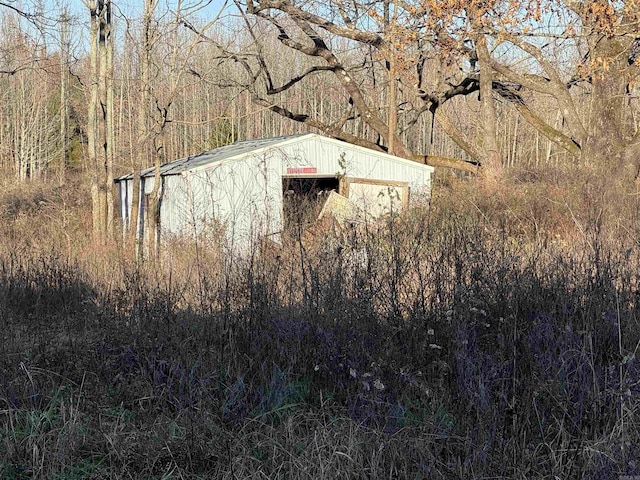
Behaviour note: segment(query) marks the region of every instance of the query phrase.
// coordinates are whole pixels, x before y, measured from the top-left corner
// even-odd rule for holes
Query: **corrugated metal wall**
[[[408,182],[412,188],[426,187],[430,189],[430,169],[417,163],[407,161],[365,149],[358,148],[342,142],[338,142],[321,137],[316,137],[313,141],[301,141],[281,148],[284,160],[281,173],[286,174],[286,167],[310,165],[318,168],[318,174],[334,175],[338,174],[353,177]]]
[[[307,176],[342,176],[401,182],[408,182],[413,196],[417,193],[429,194],[431,185],[431,168],[314,135],[304,137],[260,153],[249,154],[241,159],[220,162],[178,175],[164,177],[161,211],[161,228],[163,234],[194,234],[220,223],[225,225],[228,240],[233,243],[245,244],[253,239],[256,235],[275,234],[282,229],[282,177],[287,175],[290,167],[314,167],[317,172]],[[120,183],[121,216],[131,209],[126,200],[131,197],[131,181]],[[145,190],[150,190],[154,179],[148,178],[145,183]]]
[[[278,171],[272,168],[274,164],[279,164],[276,154],[267,154],[263,156],[248,156],[241,160],[229,162],[222,162],[207,169],[184,173],[181,177],[183,182],[182,189],[186,197],[186,201],[179,202],[187,208],[176,208],[179,213],[172,218],[173,225],[182,225],[183,232],[186,218],[191,233],[200,233],[202,229],[223,224],[229,241],[233,243],[248,243],[257,235],[273,232],[273,227],[279,224],[281,204],[281,187],[278,186],[281,178]],[[167,196],[174,191],[172,187]]]

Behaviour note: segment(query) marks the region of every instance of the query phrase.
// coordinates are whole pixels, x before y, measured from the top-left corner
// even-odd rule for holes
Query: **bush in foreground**
[[[506,206],[499,215],[462,213],[455,205],[438,204],[430,210],[310,241],[295,238],[278,250],[261,250],[244,259],[222,257],[220,250],[192,246],[167,250],[153,269],[119,260],[98,268],[91,262],[52,255],[35,257],[9,251],[0,259],[0,452],[0,478],[380,478],[458,478],[513,477],[605,478],[640,474],[638,417],[640,378],[637,297],[639,252],[633,236],[606,236],[600,231],[586,232],[575,244],[505,221]]]

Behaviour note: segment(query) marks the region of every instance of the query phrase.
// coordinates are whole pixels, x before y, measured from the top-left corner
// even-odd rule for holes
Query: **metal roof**
[[[160,168],[161,176],[176,175],[195,168],[230,159],[260,149],[272,147],[295,138],[307,136],[311,134],[298,134],[260,139],[254,139],[237,142],[205,152],[163,164]],[[152,177],[154,174],[154,166],[141,171],[141,177]],[[114,181],[128,180],[133,178],[133,173],[116,178]]]

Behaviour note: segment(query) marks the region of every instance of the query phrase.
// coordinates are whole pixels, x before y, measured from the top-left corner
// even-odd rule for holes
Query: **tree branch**
[[[256,6],[252,1],[247,4],[250,13],[255,14],[271,9],[275,9],[287,14],[292,18],[296,18],[317,26],[325,30],[330,33],[365,44],[379,47],[384,43],[384,39],[375,32],[364,31],[351,27],[342,27],[317,15],[311,13],[294,6],[292,2],[288,0],[258,0]]]
[[[472,158],[478,162],[480,162],[484,159],[484,155],[476,147],[471,144],[464,134],[451,121],[441,109],[437,109],[434,114],[436,120],[447,135],[463,150],[469,154]]]
[[[303,44],[292,39],[273,17],[267,16],[265,18],[277,27],[280,33],[278,39],[285,45],[307,55],[322,58],[328,66],[352,100],[354,105],[363,117],[365,122],[369,125],[380,135],[388,140],[389,130],[388,126],[377,113],[368,103],[362,90],[322,39],[308,22],[301,18],[295,16],[291,18],[297,26],[312,42],[313,46]],[[397,155],[402,157],[409,158],[410,154],[397,132],[393,132]]]
[[[329,66],[313,66],[308,69],[303,73],[296,76],[281,86],[279,87],[273,87],[268,89],[267,92],[269,95],[273,95],[278,94],[285,91],[289,89],[309,75],[319,72],[335,72],[335,67]]]
[[[521,49],[535,59],[550,77],[549,86],[545,87],[541,81],[533,80],[533,77],[520,76],[511,70],[511,74],[514,78],[518,77],[515,81],[523,85],[527,84],[531,86],[533,90],[540,88],[546,90],[541,93],[546,93],[553,96],[558,102],[561,108],[563,116],[565,119],[574,136],[583,139],[588,135],[586,129],[581,120],[567,86],[561,79],[559,74],[555,68],[545,57],[540,48],[512,34],[505,34],[504,37],[508,41]],[[492,62],[492,67],[500,73],[506,74],[500,71]]]
[[[0,7],[4,7],[9,9],[20,16],[24,18],[35,25],[37,25],[38,21],[38,17],[35,15],[24,11],[5,1],[0,1]]]
[[[552,127],[531,110],[526,104],[522,103],[514,102],[514,106],[524,119],[544,136],[559,146],[560,146],[566,150],[575,157],[579,157],[581,152],[580,145],[572,139],[558,130]]]
[[[510,81],[518,83],[524,87],[536,92],[544,94],[553,95],[553,89],[551,88],[549,79],[533,74],[527,74],[517,73],[508,67],[499,63],[493,58],[490,59],[492,69],[502,75]]]

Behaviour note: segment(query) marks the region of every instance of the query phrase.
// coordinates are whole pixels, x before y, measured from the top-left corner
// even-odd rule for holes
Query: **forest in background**
[[[439,478],[569,478],[606,479],[640,475],[640,270],[638,169],[638,5],[633,1],[436,2],[264,0],[252,3],[228,2],[222,11],[196,4],[143,2],[137,9],[95,0],[67,9],[0,1],[0,479],[181,478]],[[332,228],[313,236],[299,232],[280,245],[259,245],[245,257],[229,255],[217,227],[189,239],[170,239],[142,262],[114,215],[112,178],[240,139],[313,131],[437,166],[431,202],[354,230]]]
[[[593,1],[468,2],[415,0],[408,2],[293,2],[289,1],[229,2],[217,6],[201,3],[163,4],[150,0],[126,11],[106,0],[94,0],[71,8],[3,3],[1,27],[0,167],[11,182],[47,178],[63,182],[67,171],[82,172],[91,193],[94,237],[105,239],[114,235],[113,177],[245,139],[313,131],[437,166],[469,172],[499,181],[503,172],[571,168],[601,177],[599,191],[611,190],[603,184],[622,182],[628,193],[633,192],[640,154],[640,132],[638,128],[640,40],[636,3]],[[150,205],[158,204],[156,190],[149,195]]]

